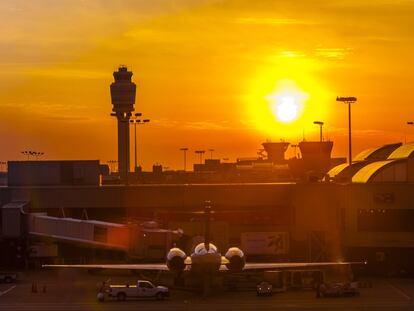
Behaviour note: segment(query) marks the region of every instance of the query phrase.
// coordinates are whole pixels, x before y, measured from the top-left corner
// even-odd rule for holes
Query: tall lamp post
[[[319,125],[320,129],[320,142],[324,141],[323,140],[322,130],[324,123],[325,122],[319,121],[314,121],[313,124],[318,125]]]
[[[412,121],[408,121],[407,124],[409,126],[414,126],[414,122]],[[406,134],[405,136],[405,143],[407,143]]]
[[[181,151],[183,151],[183,161],[184,167],[183,167],[184,169],[184,173],[186,170],[186,154],[188,150],[188,148],[187,147],[184,147],[179,149]]]
[[[349,161],[350,166],[352,163],[352,145],[351,126],[351,104],[355,103],[357,100],[357,98],[355,97],[337,97],[336,100],[337,101],[346,103],[348,106],[348,141]]]
[[[210,159],[213,159],[213,152],[216,150],[212,149],[208,149],[208,150],[210,153]]]
[[[136,173],[137,169],[137,137],[136,126],[139,125],[143,125],[151,121],[148,119],[140,119],[138,118],[142,116],[142,113],[135,113],[135,118],[130,120],[130,122],[134,124],[134,170]]]
[[[27,156],[27,160],[29,160],[31,155],[32,156],[36,158],[34,159],[38,160],[39,157],[45,154],[43,153],[45,152],[40,152],[28,150],[24,150],[26,151],[21,151],[22,154],[26,156]]]
[[[200,164],[202,164],[202,156],[205,152],[205,150],[197,150],[194,152],[200,156]]]

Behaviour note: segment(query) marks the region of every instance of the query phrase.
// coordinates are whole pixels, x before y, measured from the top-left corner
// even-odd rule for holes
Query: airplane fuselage
[[[222,258],[221,253],[219,253],[216,246],[210,243],[208,247],[203,243],[201,243],[195,247],[194,251],[191,255],[191,271],[197,273],[211,273],[218,272],[222,263]]]

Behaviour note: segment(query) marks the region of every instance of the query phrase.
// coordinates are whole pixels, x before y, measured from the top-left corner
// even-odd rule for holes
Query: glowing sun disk
[[[272,110],[274,114],[280,121],[285,122],[290,122],[294,120],[298,117],[298,109],[299,111],[298,103],[296,102],[294,97],[290,96],[285,96],[275,103],[272,104]]]

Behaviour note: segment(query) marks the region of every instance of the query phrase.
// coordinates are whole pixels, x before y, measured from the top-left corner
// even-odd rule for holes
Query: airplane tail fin
[[[211,214],[211,203],[210,201],[206,201],[205,204],[205,210],[204,208],[205,216],[205,239],[204,244],[207,251],[209,250],[210,242],[210,224],[211,218],[210,220]]]

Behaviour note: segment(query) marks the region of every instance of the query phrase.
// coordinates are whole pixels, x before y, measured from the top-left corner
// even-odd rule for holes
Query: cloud
[[[194,130],[223,130],[228,129],[230,128],[222,123],[224,122],[204,121],[196,121],[194,122],[188,122],[184,123],[184,128]]]
[[[385,130],[371,129],[352,129],[352,135],[355,136],[365,137],[368,136],[384,136],[392,134],[395,134]],[[330,135],[339,136],[347,136],[348,134],[348,128],[346,127],[330,127],[329,130]]]
[[[242,121],[231,122],[224,120],[218,120],[196,121],[180,121],[164,119],[159,119],[152,122],[155,124],[162,127],[179,129],[184,130],[210,130],[215,131],[230,130],[246,128]]]
[[[289,50],[284,50],[279,53],[279,56],[283,57],[292,58],[300,57],[304,57],[307,55],[304,53],[299,51]]]
[[[237,18],[232,21],[237,24],[250,25],[305,25],[316,24],[313,22],[307,21],[299,19],[281,18],[263,17],[262,17],[246,17],[242,18]]]
[[[100,79],[104,78],[104,79],[108,77],[108,72],[104,71],[76,68],[72,67],[64,68],[60,68],[54,67],[56,68],[38,68],[28,71],[27,73],[34,76],[44,76],[58,78],[65,78],[88,79]]]
[[[62,122],[67,121],[90,121],[91,119],[87,117],[77,116],[62,116],[54,115],[56,116],[51,115],[47,115],[49,116],[44,116],[43,119],[58,121]]]
[[[318,56],[331,59],[339,59],[341,60],[351,53],[352,53],[353,49],[351,48],[318,48],[316,49],[315,50],[315,55]]]

